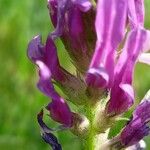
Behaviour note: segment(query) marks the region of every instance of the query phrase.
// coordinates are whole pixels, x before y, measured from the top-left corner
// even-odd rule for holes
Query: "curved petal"
[[[150,128],[148,124],[150,121],[150,98],[148,95],[148,98],[146,95],[146,99],[144,96],[144,98],[140,104],[138,105],[133,113],[133,117],[131,119],[127,124],[121,133],[120,139],[121,137],[121,142],[126,146],[130,146],[136,144],[142,139],[146,136],[150,134]],[[149,92],[148,94],[149,96]]]
[[[91,2],[89,1],[91,0],[75,0],[74,3],[74,4],[78,5],[77,6],[81,11],[85,12],[89,11],[92,6]]]
[[[135,65],[139,55],[140,55],[143,50],[143,46],[147,35],[145,30],[140,28],[136,30],[132,30],[129,34],[127,38],[127,40],[123,49],[123,51],[120,56],[118,61],[115,67],[115,75],[114,84],[111,90],[111,94],[110,99],[108,103],[108,112],[110,115],[113,114],[118,114],[123,113],[123,112],[128,110],[131,105],[133,104],[134,96],[130,94],[129,93],[127,97],[127,88],[126,88],[128,85],[128,90],[133,92],[132,83],[132,79]],[[122,88],[122,85],[126,85],[124,86]]]
[[[144,0],[129,0],[128,3],[128,16],[130,24],[132,29],[136,28],[140,26],[143,26],[144,24],[144,17],[145,13],[144,4]]]
[[[124,112],[133,105],[134,99],[134,91],[132,86],[128,84],[121,84],[120,83],[119,88],[112,88],[110,97],[111,97],[109,102],[108,103],[107,113],[112,116],[120,114]]]
[[[48,127],[47,126],[43,121],[43,110],[41,110],[41,112],[37,115],[37,119],[41,129],[41,135],[44,141],[49,144],[52,148],[54,150],[62,150],[61,146],[58,141],[55,135],[53,134],[52,133],[53,129],[51,129]]]
[[[125,31],[126,26],[127,16],[127,1],[125,0],[115,0],[117,1],[109,0],[99,0],[97,6],[97,12],[95,24],[96,31],[97,35],[97,39],[95,51],[89,68],[96,68],[98,71],[102,66],[106,73],[107,73],[109,78],[108,81],[105,81],[105,87],[109,88],[111,87],[113,83],[114,73],[115,57],[116,51],[115,51],[122,40],[126,30]],[[98,79],[103,81],[99,81],[99,83],[103,82],[104,78],[103,77]],[[91,83],[89,78],[88,78],[87,83]],[[88,76],[89,72],[88,70],[87,75]],[[99,88],[101,88],[101,85],[99,85]],[[94,88],[94,83],[93,86]]]
[[[29,42],[27,52],[28,57],[34,64],[36,60],[42,60],[43,59],[45,50],[44,51],[44,46],[43,46],[41,41],[42,41],[41,37],[42,36],[38,35],[36,36]]]
[[[63,98],[61,98],[55,90],[52,83],[51,78],[51,74],[49,70],[45,64],[43,62],[37,61],[37,65],[39,66],[39,71],[40,77],[39,81],[37,85],[40,90],[46,95],[52,99],[52,101],[48,106],[47,108],[50,112],[50,116],[56,121],[67,126],[71,126],[72,120],[72,114],[68,106],[65,102]]]

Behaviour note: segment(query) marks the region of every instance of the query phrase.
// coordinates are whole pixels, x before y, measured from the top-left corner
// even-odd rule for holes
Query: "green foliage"
[[[28,59],[26,55],[26,51],[28,43],[31,38],[37,34],[43,34],[43,40],[45,40],[46,36],[53,28],[50,22],[49,17],[48,11],[46,5],[46,0],[0,0],[0,62],[0,106],[0,149],[5,150],[47,150],[50,148],[41,140],[39,130],[36,119],[36,115],[41,108],[44,104],[48,103],[49,99],[41,94],[37,89],[35,85],[37,80],[35,68]],[[150,80],[149,76],[150,70],[147,66],[139,65],[136,70],[135,81],[135,86],[136,86],[138,101],[142,98],[150,86]],[[59,140],[63,144],[63,148],[66,150],[70,149],[75,150],[81,149],[80,146],[81,144],[79,140],[70,133],[62,132],[64,133],[58,133]],[[70,64],[71,64],[68,58],[67,60],[66,53],[62,47],[62,43],[58,41],[59,56],[61,56],[61,61],[65,66],[69,68]],[[150,13],[150,4],[149,0],[145,0],[146,6],[146,24],[147,28],[150,28],[150,16],[147,15]],[[113,131],[113,135],[116,134],[117,128],[115,127]],[[149,150],[150,148],[150,141],[149,143]],[[147,138],[147,144],[149,139]],[[117,124],[120,126],[120,123]],[[73,69],[71,68],[69,70]]]

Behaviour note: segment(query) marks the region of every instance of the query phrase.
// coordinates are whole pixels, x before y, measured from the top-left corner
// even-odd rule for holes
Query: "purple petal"
[[[43,109],[38,115],[37,117],[38,121],[39,124],[42,131],[41,135],[44,141],[49,144],[52,148],[54,150],[62,150],[61,146],[58,141],[55,135],[53,134],[52,133],[53,129],[48,128],[47,126],[43,121]]]
[[[134,70],[134,67],[139,55],[143,50],[143,46],[146,38],[146,31],[142,29],[137,29],[139,30],[135,30],[131,31],[127,38],[123,51],[120,56],[115,68],[115,75],[114,84],[111,90],[111,93],[110,100],[108,103],[108,113],[111,114],[119,114],[123,112],[123,111],[127,111],[129,107],[133,104],[134,97],[132,85],[132,78]],[[121,86],[122,85],[129,85],[127,86],[131,88],[128,88],[129,92],[128,93],[126,88],[124,89],[120,88]]]
[[[144,0],[130,0],[128,3],[128,16],[131,27],[131,28],[135,28],[139,26],[143,26],[144,24],[144,17],[145,13],[144,4]]]
[[[44,55],[45,49],[44,51],[44,47],[41,42],[41,37],[42,36],[38,35],[36,36],[29,42],[28,47],[27,54],[30,60],[31,60],[34,64],[36,60],[42,60]]]
[[[121,139],[122,143],[126,146],[130,146],[135,144],[137,143],[146,136],[150,134],[150,126],[149,128],[148,124],[150,121],[150,96],[147,97],[146,97],[142,100],[141,104],[139,104],[133,113],[133,116],[131,120],[130,121],[123,130],[121,134]]]
[[[45,50],[46,48],[45,53],[45,62],[48,67],[50,70],[52,74],[52,77],[57,81],[63,82],[65,79],[65,75],[61,68],[60,64],[59,63],[57,52],[56,46],[55,45],[53,41],[49,35],[46,42]]]
[[[51,117],[56,121],[67,126],[70,126],[72,122],[72,114],[68,106],[65,102],[64,99],[61,98],[55,90],[52,83],[51,79],[51,75],[48,68],[45,65],[45,64],[39,61],[38,60],[37,65],[38,65],[40,69],[39,68],[40,77],[39,81],[37,85],[40,90],[46,95],[52,99],[52,101],[49,106],[48,109],[50,112]]]
[[[66,127],[70,127],[72,124],[72,113],[71,113],[69,108],[67,104],[66,104],[62,98],[60,98],[58,102],[58,100],[54,100],[46,107],[47,109],[50,113],[51,118],[57,122],[61,123],[62,124],[68,126]]]
[[[53,1],[54,0],[50,0],[49,3],[50,11],[50,15],[53,23],[55,27],[56,27],[54,32],[51,35],[54,39],[60,36],[63,42],[65,47],[78,70],[82,73],[85,73],[89,64],[91,55],[95,45],[95,41],[96,35],[95,37],[94,21],[95,13],[93,9],[89,10],[91,6],[91,3],[87,0],[78,0],[70,1],[70,3],[66,1],[63,1],[64,5],[63,9],[61,9],[62,13],[57,13],[60,12],[56,9],[59,9],[58,6],[59,5],[57,0]],[[85,11],[89,11],[87,12],[85,14]]]
[[[107,82],[101,75],[98,80],[103,80],[98,82],[100,83],[104,81],[105,81],[105,87],[111,87],[113,82],[114,69],[115,61],[115,51],[118,46],[122,40],[125,33],[125,29],[127,20],[127,2],[124,0],[115,1],[111,0],[105,1],[107,0],[99,0],[97,6],[97,12],[95,25],[97,36],[97,41],[95,50],[89,69],[92,68],[96,69],[100,72],[99,68],[103,67],[103,72],[107,73],[109,78]],[[88,83],[92,84],[92,81],[90,81],[90,77],[86,79],[87,83]],[[98,76],[94,75],[92,75],[96,78]],[[87,75],[88,77],[89,72],[88,70]],[[99,88],[101,88],[101,86],[99,83]],[[93,83],[93,88],[95,86]]]
[[[134,92],[132,86],[128,84],[120,84],[118,88],[113,87],[111,90],[110,100],[108,104],[108,108],[107,113],[111,115],[111,116],[123,113],[123,112],[127,111],[127,109],[131,107],[133,103],[134,99]]]
[[[107,84],[109,79],[108,75],[105,71],[104,68],[101,67],[101,68],[96,69],[98,68],[91,68],[88,70],[88,74],[86,78],[86,81],[88,85],[89,86],[93,87],[93,86],[97,88],[101,87],[104,88],[106,84]]]
[[[49,144],[52,148],[54,150],[62,150],[61,145],[59,144],[57,139],[56,136],[55,136],[51,133],[42,133],[42,135],[41,135],[44,141]]]

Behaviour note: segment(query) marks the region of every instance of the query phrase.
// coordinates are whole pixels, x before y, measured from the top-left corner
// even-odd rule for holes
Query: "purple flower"
[[[52,41],[48,36],[48,39],[45,47],[44,48],[41,44],[40,38],[41,37],[37,36],[29,43],[28,51],[28,55],[31,60],[39,67],[39,81],[37,85],[38,87],[44,94],[52,99],[52,101],[48,106],[47,108],[50,112],[50,116],[56,121],[67,126],[71,126],[72,119],[72,115],[70,110],[63,98],[61,98],[55,90],[52,83],[52,72],[54,76],[55,77],[60,79],[61,77],[62,79],[61,73],[59,69],[57,70],[58,65],[56,57],[50,57],[52,58],[48,59],[51,53],[47,53],[47,52],[50,48],[52,52],[53,51],[54,45],[53,46]],[[48,63],[52,60],[50,59],[53,59],[52,63]],[[51,68],[54,66],[56,66],[55,68]]]
[[[95,51],[88,71],[87,74],[86,80],[88,85],[94,87],[98,88],[111,87],[113,82],[114,70],[115,61],[116,49],[122,40],[125,34],[126,30],[125,31],[127,20],[127,1],[125,0],[121,0],[115,1],[111,0],[105,1],[107,0],[99,0],[97,6],[97,11],[95,25],[97,37],[97,39]]]
[[[110,99],[108,105],[108,114],[113,115],[119,114],[124,112],[128,110],[129,107],[133,104],[134,98],[134,91],[132,86],[132,82],[134,67],[139,55],[140,55],[143,49],[145,41],[147,37],[147,33],[146,30],[142,29],[139,29],[131,31],[127,38],[125,45],[117,63],[115,67],[114,83],[112,88],[111,90]]]
[[[53,133],[55,131],[65,129],[70,129],[74,134],[89,140],[91,138],[95,138],[94,136],[106,131],[116,120],[116,118],[129,109],[134,102],[134,89],[132,84],[134,69],[137,61],[143,62],[150,65],[150,56],[148,52],[150,48],[150,31],[144,29],[144,0],[99,0],[95,1],[85,0],[48,0],[48,6],[51,19],[55,29],[48,36],[45,44],[42,44],[40,36],[37,36],[30,41],[28,48],[28,56],[31,61],[39,67],[39,79],[37,86],[41,92],[51,99],[51,102],[45,107],[49,113],[49,116],[55,121],[61,124],[57,129],[50,128],[43,122],[43,110],[39,113],[37,118],[41,129],[42,137],[46,143],[52,146],[53,150],[62,150],[61,146]],[[133,145],[132,149],[141,147],[138,142],[150,133],[150,128],[148,124],[150,120],[150,99],[146,97],[133,113],[133,117],[128,123],[119,136],[105,142],[103,147],[125,148]],[[56,38],[61,39],[76,69],[76,74],[74,75],[65,70],[60,64],[55,43]],[[72,112],[64,99],[66,99],[78,106],[82,105],[86,113],[84,115]],[[66,98],[62,98],[55,89],[54,85],[58,86]]]
[[[133,145],[137,143],[146,136],[150,134],[150,128],[148,124],[150,121],[150,97],[146,98],[144,98],[141,103],[142,104],[139,104],[133,113],[133,115],[132,119],[128,123],[121,133],[120,138],[123,145],[127,147],[128,146],[129,146]]]
[[[114,80],[114,71],[116,59],[116,51],[118,47],[121,43],[124,38],[125,33],[126,33],[128,22],[130,22],[131,29],[134,29],[144,25],[144,4],[143,0],[133,0],[129,1],[123,0],[115,0],[117,1],[109,0],[99,0],[97,6],[97,11],[95,25],[97,37],[97,40],[95,50],[89,69],[87,73],[86,81],[89,86],[96,88],[111,88],[113,84]]]
[[[61,146],[58,141],[55,135],[53,133],[52,135],[53,129],[48,128],[47,126],[43,121],[43,110],[37,115],[37,119],[41,129],[41,135],[44,141],[49,144],[52,148],[54,150],[62,150]]]
[[[130,0],[128,3],[128,16],[131,28],[134,29],[132,28],[137,28],[137,27],[145,25],[144,24],[144,19],[145,11],[144,4],[144,0]]]
[[[60,37],[73,62],[76,67],[81,73],[85,73],[88,67],[92,54],[95,44],[95,39],[96,39],[94,26],[94,22],[95,12],[89,0],[73,0],[75,1],[69,0],[64,0],[59,2],[58,0],[48,0],[48,4],[53,25],[55,26],[54,32],[50,34],[53,38]]]

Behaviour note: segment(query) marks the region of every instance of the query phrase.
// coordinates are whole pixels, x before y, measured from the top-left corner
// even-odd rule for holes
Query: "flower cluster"
[[[48,7],[51,20],[55,28],[53,32],[49,34],[45,44],[42,43],[42,40],[40,35],[34,37],[30,42],[28,46],[28,56],[31,61],[39,67],[39,80],[37,84],[38,89],[52,100],[45,108],[49,112],[49,116],[55,121],[61,124],[58,128],[50,128],[44,123],[43,118],[44,113],[43,108],[37,117],[39,125],[40,125],[43,139],[55,150],[62,150],[61,146],[58,141],[53,132],[59,130],[70,130],[71,132],[87,141],[86,148],[90,150],[107,149],[113,148],[118,149],[126,148],[131,146],[135,148],[141,146],[139,143],[144,137],[150,134],[150,128],[148,124],[150,120],[150,99],[149,92],[146,96],[136,108],[132,118],[118,135],[112,139],[107,139],[107,142],[102,144],[98,138],[95,145],[93,141],[96,137],[100,136],[113,126],[117,119],[121,117],[133,104],[135,99],[135,92],[133,86],[133,77],[135,65],[139,61],[150,65],[150,54],[146,52],[150,49],[150,31],[144,28],[144,0],[59,0],[48,0]],[[76,69],[76,75],[71,74],[60,65],[55,44],[57,38],[61,39],[70,57],[72,62]],[[81,113],[71,111],[66,101],[66,100],[70,101],[78,108],[83,109]],[[65,95],[62,97],[55,88],[57,85]]]

